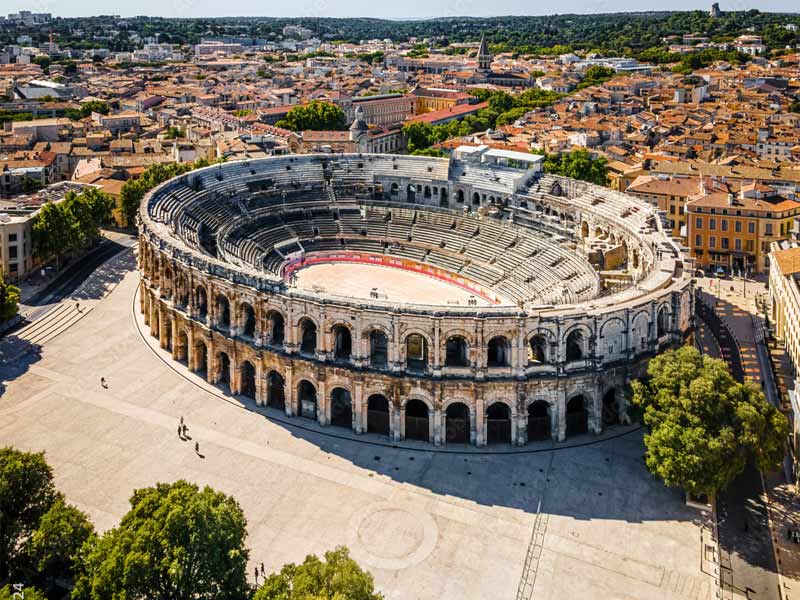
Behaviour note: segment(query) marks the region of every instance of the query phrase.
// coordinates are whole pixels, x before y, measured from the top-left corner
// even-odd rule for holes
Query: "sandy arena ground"
[[[329,293],[354,298],[370,299],[370,292],[374,287],[390,301],[403,302],[411,302],[430,305],[460,305],[467,306],[469,298],[474,296],[478,306],[488,306],[493,304],[456,285],[424,275],[390,267],[353,263],[332,263],[312,265],[296,271],[296,287],[312,291],[316,289]]]
[[[239,501],[248,518],[252,568],[263,561],[268,571],[343,543],[375,577],[377,587],[390,599],[472,600],[711,599],[711,579],[704,571],[701,516],[647,473],[642,464],[641,432],[600,439],[588,436],[570,441],[586,443],[579,447],[529,446],[536,452],[504,454],[471,450],[461,453],[410,443],[393,448],[375,435],[353,436],[350,431],[283,415],[228,395],[187,372],[140,335],[133,309],[138,274],[122,270],[120,285],[66,332],[46,343],[40,355],[6,356],[0,374],[0,444],[46,452],[60,490],[90,516],[101,531],[115,525],[126,510],[133,489],[183,478],[229,493]],[[185,418],[193,441],[181,441],[175,432],[180,416]],[[202,457],[194,454],[194,441],[199,441]],[[109,389],[100,387],[100,376],[107,378]]]

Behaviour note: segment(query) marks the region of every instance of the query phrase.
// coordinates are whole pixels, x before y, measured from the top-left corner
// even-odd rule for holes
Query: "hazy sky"
[[[660,0],[562,0],[556,3],[531,0],[381,0],[309,0],[277,1],[242,0],[228,3],[217,0],[139,0],[135,1],[107,0],[5,0],[1,9],[2,13],[28,9],[37,12],[50,12],[59,16],[83,16],[99,14],[141,15],[179,17],[222,16],[284,16],[297,17],[320,16],[360,16],[399,19],[451,16],[532,15],[559,13],[593,13],[629,11],[707,9],[711,3],[701,4],[687,0],[674,0],[667,2]],[[735,0],[727,2],[720,2],[722,10],[744,10],[754,8],[767,12],[798,12],[798,0]]]

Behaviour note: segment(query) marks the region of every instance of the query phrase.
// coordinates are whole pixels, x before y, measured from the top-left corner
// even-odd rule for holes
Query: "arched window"
[[[669,314],[666,307],[662,306],[658,311],[657,324],[657,330],[659,338],[667,334],[669,330]]]
[[[230,325],[230,305],[226,296],[219,294],[216,299],[217,321],[217,326],[224,329],[229,329]]]
[[[458,189],[456,195],[456,202],[461,203],[465,201],[464,195],[464,191],[460,189]]]
[[[349,391],[343,388],[335,388],[331,394],[331,425],[348,428],[352,428],[352,404],[351,395]]]
[[[334,360],[341,361],[347,361],[351,359],[352,345],[352,341],[350,332],[348,328],[342,325],[338,325],[333,328],[334,344]]]
[[[313,354],[316,352],[317,342],[317,332],[316,325],[309,319],[302,319],[300,324],[301,332],[301,339],[300,352],[304,354]]]
[[[453,336],[447,339],[445,351],[445,366],[452,367],[463,367],[469,365],[468,352],[468,348],[466,340],[460,336]]]
[[[567,338],[566,347],[566,361],[573,361],[582,359],[584,355],[584,348],[583,350],[584,340],[583,335],[581,331],[578,330],[571,332]]]
[[[242,335],[246,337],[253,338],[255,337],[255,333],[256,321],[254,309],[249,303],[242,303],[240,306],[240,321],[242,324]]]
[[[468,406],[461,402],[456,402],[447,406],[445,417],[445,439],[446,443],[462,443],[467,444],[470,440],[470,418]]]
[[[388,340],[386,335],[380,330],[372,330],[369,337],[370,343],[370,365],[374,367],[381,368],[388,366]]]
[[[487,429],[487,444],[500,443],[511,443],[511,412],[507,404],[499,402],[495,402],[486,409]]]
[[[427,341],[421,334],[411,334],[406,339],[406,355],[407,369],[415,371],[423,371],[427,368],[428,362],[428,356]]]
[[[547,360],[547,340],[545,336],[540,334],[532,336],[529,343],[528,362],[531,363],[545,363]]]
[[[276,371],[271,371],[268,376],[267,399],[268,406],[280,410],[285,410],[285,382],[283,377]]]
[[[205,320],[208,314],[208,307],[207,294],[205,288],[201,286],[196,289],[196,294],[197,300],[196,307],[197,313],[200,319]]]
[[[256,393],[256,370],[252,363],[248,361],[244,361],[240,368],[240,393],[245,396],[255,401]]]
[[[427,405],[421,401],[416,399],[412,399],[407,402],[405,409],[405,437],[408,439],[414,439],[424,441],[429,441],[429,418]]]
[[[388,399],[381,394],[373,394],[368,399],[367,424],[367,429],[369,433],[375,433],[388,436],[390,433],[390,416]]]
[[[300,408],[300,412],[301,416],[311,419],[316,420],[317,416],[317,392],[315,386],[307,380],[302,380],[298,386],[298,400]]]
[[[489,367],[502,367],[509,366],[510,362],[510,348],[507,338],[500,336],[490,339],[488,346],[488,350],[487,363]]]
[[[285,340],[285,329],[283,316],[278,311],[273,311],[269,314],[270,330],[270,338],[269,343],[276,346],[279,346],[283,344]]]
[[[472,204],[475,205],[479,205],[480,203],[480,195],[476,192],[474,192],[472,198]]]

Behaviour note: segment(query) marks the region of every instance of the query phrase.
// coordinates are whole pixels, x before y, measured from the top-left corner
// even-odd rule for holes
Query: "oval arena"
[[[397,440],[416,439],[437,444],[516,444],[594,432],[627,420],[629,380],[643,374],[648,359],[665,348],[683,343],[692,330],[693,299],[690,264],[680,245],[667,234],[663,213],[632,197],[587,183],[541,173],[541,156],[461,146],[450,159],[387,155],[294,155],[215,165],[170,180],[147,195],[140,211],[140,307],[151,333],[175,360],[229,391],[293,416]]]

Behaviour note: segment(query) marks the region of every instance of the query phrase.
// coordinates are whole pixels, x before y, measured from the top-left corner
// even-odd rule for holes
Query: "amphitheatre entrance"
[[[405,269],[352,262],[321,262],[299,268],[293,272],[291,279],[292,285],[299,289],[347,297],[371,300],[384,300],[432,305],[490,306],[498,303],[453,282],[433,276]],[[510,304],[502,298],[499,304]]]

